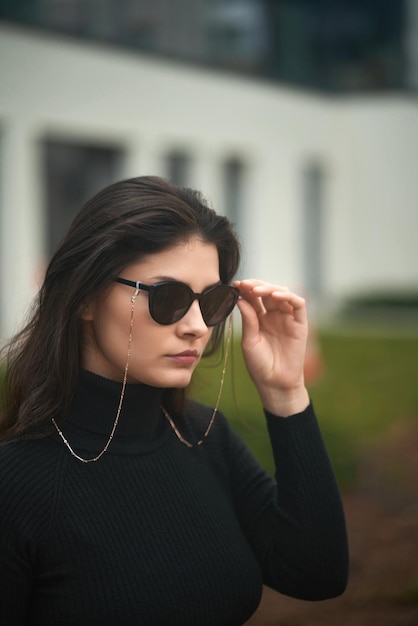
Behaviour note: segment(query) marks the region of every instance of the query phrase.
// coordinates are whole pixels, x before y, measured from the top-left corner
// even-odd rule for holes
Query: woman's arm
[[[320,600],[337,596],[345,590],[348,573],[348,549],[344,514],[339,491],[332,467],[321,436],[313,409],[310,404],[307,409],[286,419],[267,413],[267,421],[276,467],[276,482],[260,467],[247,448],[235,434],[231,433],[229,453],[234,504],[240,524],[252,547],[262,570],[264,583],[284,594],[306,600]]]
[[[304,381],[303,375],[308,329],[306,306],[304,299],[283,287],[252,279],[235,282],[242,296],[238,304],[242,318],[242,347],[245,363],[265,408],[276,467],[277,488],[273,485],[247,452],[242,449],[235,454],[236,502],[263,570],[265,583],[284,593],[306,599],[321,599],[341,594],[347,583],[348,551],[344,515],[337,483],[319,429]]]

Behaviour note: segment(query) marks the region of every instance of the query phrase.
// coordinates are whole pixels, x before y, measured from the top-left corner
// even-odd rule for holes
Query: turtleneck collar
[[[117,413],[123,383],[112,381],[85,370],[81,370],[75,396],[71,409],[69,418],[62,424],[62,429],[73,448],[83,449],[97,453],[105,444],[111,432]],[[169,431],[169,425],[162,415],[160,408],[163,390],[142,384],[128,384],[126,387],[120,415],[114,437],[106,454],[132,454],[149,450],[159,446]]]

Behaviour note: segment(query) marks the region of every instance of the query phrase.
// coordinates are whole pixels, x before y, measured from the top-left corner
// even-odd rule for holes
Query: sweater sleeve
[[[296,598],[308,600],[320,600],[340,595],[346,587],[348,572],[348,549],[344,513],[337,482],[323,441],[312,405],[304,411],[285,419],[266,413],[267,422],[276,468],[276,482],[261,468],[243,443],[234,434],[231,441],[232,485],[234,502],[240,524],[252,547],[261,567],[265,584],[282,593]]]

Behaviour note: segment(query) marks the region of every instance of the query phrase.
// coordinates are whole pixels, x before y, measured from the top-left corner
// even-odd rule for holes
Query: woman
[[[195,191],[179,188],[157,177],[140,177],[111,185],[85,204],[50,263],[30,321],[9,346],[0,450],[0,615],[10,626],[27,625],[239,625],[248,620],[258,606],[263,583],[298,599],[317,600],[342,594],[347,580],[347,548],[344,519],[338,490],[302,377],[307,331],[305,301],[285,288],[255,280],[233,280],[239,261],[238,244],[227,219],[216,215]],[[226,321],[236,303],[242,317],[242,348],[245,361],[265,409],[277,470],[277,484],[262,470],[216,408],[210,409],[187,399],[185,392],[201,356],[219,348]]]

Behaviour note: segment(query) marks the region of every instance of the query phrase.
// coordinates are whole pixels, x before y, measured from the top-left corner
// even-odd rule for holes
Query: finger
[[[246,279],[239,281],[235,281],[234,284],[240,291],[241,297],[250,302],[258,315],[265,313],[267,311],[278,311],[282,313],[293,315],[295,320],[301,323],[307,323],[306,303],[304,298],[292,292],[285,286],[276,285],[255,279]]]
[[[238,280],[233,283],[237,288],[244,290],[250,290],[254,289],[258,287],[264,288],[268,290],[289,291],[288,287],[271,283],[257,279],[246,279],[242,280]]]
[[[237,304],[238,309],[240,310],[242,321],[242,343],[247,345],[252,343],[253,339],[258,336],[259,330],[259,323],[258,316],[251,303],[244,299],[240,299]]]
[[[252,287],[251,293],[255,296],[261,298],[263,305],[268,310],[277,308],[277,303],[284,303],[283,310],[288,310],[289,307],[296,310],[302,310],[306,308],[306,303],[304,298],[292,292],[286,287],[268,284],[257,284]]]
[[[286,292],[289,291],[287,287],[280,286],[254,279],[247,279],[240,281],[235,281],[234,285],[239,288],[241,297],[251,303],[258,315],[263,315],[266,311],[267,296],[271,294],[274,290]],[[269,307],[273,309],[275,308],[274,304]]]
[[[265,312],[264,306],[260,297],[253,289],[258,285],[259,285],[260,281],[256,281],[252,279],[247,279],[242,281],[235,281],[234,285],[239,289],[241,298],[245,299],[246,301],[250,303],[257,314],[261,314]]]
[[[284,306],[283,313],[286,309],[287,313],[291,313],[296,321],[302,323],[307,323],[307,315],[306,302],[304,298],[295,294],[290,292],[286,293],[276,291],[271,294],[271,299],[275,302],[276,306]]]

